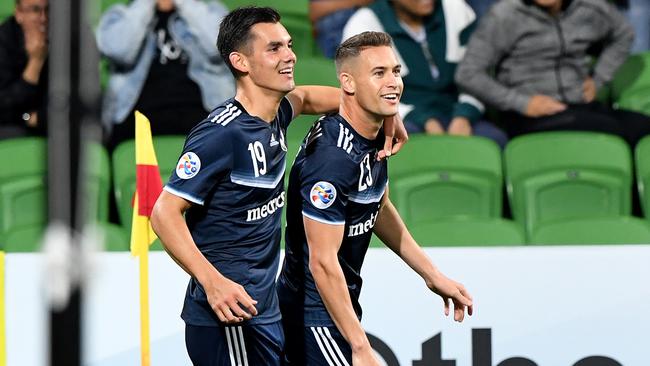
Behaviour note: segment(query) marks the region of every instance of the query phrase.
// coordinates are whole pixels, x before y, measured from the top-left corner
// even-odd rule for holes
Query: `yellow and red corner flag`
[[[131,253],[139,258],[140,288],[141,362],[141,366],[150,366],[149,306],[148,265],[148,248],[157,238],[151,226],[150,219],[153,207],[162,190],[162,185],[152,139],[150,124],[149,120],[142,113],[135,111],[135,149],[136,171],[136,190],[134,196],[134,204],[130,245]]]
[[[149,245],[153,243],[157,238],[151,227],[150,218],[153,207],[162,190],[162,183],[153,144],[149,119],[136,110],[135,115],[135,148],[136,170],[136,189],[134,199],[134,205],[130,246],[132,255],[138,256],[146,252]]]

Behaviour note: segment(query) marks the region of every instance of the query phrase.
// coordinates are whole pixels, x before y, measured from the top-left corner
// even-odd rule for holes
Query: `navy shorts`
[[[336,327],[292,325],[284,322],[284,327],[286,340],[285,351],[285,366],[348,366],[352,365],[352,351],[349,345],[342,335]]]
[[[280,366],[283,357],[284,337],[281,321],[269,324],[247,325],[232,325],[215,327],[186,325],[185,332],[185,338],[187,350],[193,365],[198,366],[255,366],[259,365]]]

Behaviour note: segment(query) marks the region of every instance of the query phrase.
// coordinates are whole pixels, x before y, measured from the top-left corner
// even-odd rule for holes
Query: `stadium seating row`
[[[392,158],[390,169],[391,198],[407,223],[411,225],[415,236],[423,243],[432,244],[461,245],[475,243],[503,245],[507,242],[533,244],[650,243],[648,221],[631,217],[633,170],[631,153],[627,144],[616,136],[586,132],[548,132],[523,136],[510,141],[503,154],[503,162],[498,147],[491,141],[477,137],[470,138],[449,136],[434,137],[414,136],[400,154]],[[646,138],[638,144],[636,151],[637,180],[645,216],[649,217],[650,202],[644,189],[650,182],[650,138]],[[502,189],[504,181],[514,222],[502,218]],[[435,233],[443,222],[452,222],[460,230],[449,230],[449,238]],[[517,231],[523,234],[518,242],[514,239]]]
[[[513,140],[503,154],[491,140],[478,137],[414,136],[401,152],[390,160],[390,197],[415,237],[423,245],[474,245],[650,243],[650,195],[646,188],[650,185],[650,136],[641,141],[636,149],[636,171],[633,167],[631,150],[620,138],[605,134],[581,132],[551,132],[523,136]],[[46,163],[47,143],[43,138],[19,138],[0,141],[0,153],[4,156],[21,156],[20,163],[0,172],[0,246],[7,251],[37,251],[47,218],[46,181],[48,172]],[[118,146],[110,159],[105,149],[99,144],[88,145],[84,166],[86,171],[83,197],[87,216],[104,231],[106,250],[127,250],[135,182],[134,141],[127,141]],[[153,138],[163,182],[169,177],[181,152],[184,138],[180,136],[162,136]],[[637,175],[637,185],[646,220],[631,217],[633,170]],[[502,218],[502,193],[505,185],[514,220]],[[109,222],[109,203],[113,191],[118,210],[119,225]],[[299,146],[298,140],[290,139],[286,165],[291,165]],[[158,242],[154,249],[162,248]]]

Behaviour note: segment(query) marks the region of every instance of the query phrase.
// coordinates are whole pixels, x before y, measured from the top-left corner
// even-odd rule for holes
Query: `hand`
[[[592,102],[595,98],[597,93],[597,90],[596,85],[593,79],[594,78],[589,77],[584,81],[583,86],[583,95],[584,101],[588,103]]]
[[[380,151],[377,156],[378,161],[391,156],[397,153],[408,140],[408,134],[401,118],[399,115],[395,115],[384,120],[384,128],[385,138],[384,149]]]
[[[442,297],[444,304],[444,310],[445,316],[449,316],[450,310],[449,299],[454,303],[454,320],[458,322],[462,322],[465,315],[465,310],[466,306],[470,317],[473,313],[473,301],[471,296],[463,285],[446,277],[443,273],[437,272],[434,279],[430,281],[427,281],[427,286],[435,293]]]
[[[470,123],[468,119],[464,117],[456,117],[452,119],[447,131],[451,135],[468,136],[472,135],[472,128]]]
[[[368,346],[359,351],[353,351],[352,358],[352,366],[380,366],[380,364],[376,357],[372,349],[368,344]]]
[[[551,97],[544,95],[540,95],[538,94],[531,97],[528,103],[525,115],[529,117],[539,117],[543,116],[552,115],[560,112],[565,110],[567,106],[559,101]]]
[[[216,279],[211,286],[204,286],[208,302],[220,321],[229,324],[237,323],[250,319],[258,313],[254,305],[258,303],[250,297],[242,286],[224,277],[220,277],[217,281]],[[248,312],[242,309],[241,305],[248,310]]]
[[[428,120],[427,120],[424,126],[425,133],[429,135],[439,135],[444,134],[444,130],[438,120],[432,118]]]
[[[42,30],[36,27],[26,27],[22,30],[24,31],[25,45],[25,49],[27,54],[30,59],[34,59],[44,61],[47,56],[48,52],[48,44],[47,31]]]
[[[34,128],[38,126],[38,114],[36,111],[29,113],[29,118],[26,122],[26,125],[29,127]]]

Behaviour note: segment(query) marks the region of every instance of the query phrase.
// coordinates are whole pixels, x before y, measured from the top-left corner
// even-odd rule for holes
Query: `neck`
[[[286,94],[256,86],[241,80],[237,80],[237,90],[235,98],[241,104],[251,116],[256,116],[269,123],[275,119],[279,105],[282,99]]]
[[[554,5],[548,8],[549,13],[554,16],[558,15],[561,12],[562,6],[561,2],[559,2]]]
[[[561,12],[563,3],[562,1],[557,1],[552,5],[543,7],[539,6],[551,15],[554,16],[558,15]]]
[[[361,107],[358,103],[354,103],[346,99],[346,96],[343,96],[343,100],[338,113],[352,126],[355,131],[368,140],[375,140],[379,131],[383,124],[383,117],[371,113]]]

